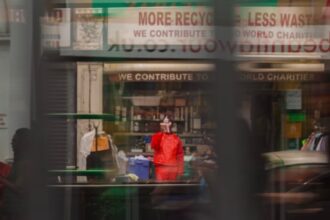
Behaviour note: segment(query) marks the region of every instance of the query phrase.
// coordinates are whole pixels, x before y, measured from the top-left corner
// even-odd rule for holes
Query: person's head
[[[22,154],[30,147],[31,143],[31,132],[29,129],[25,128],[19,128],[21,129],[17,129],[12,139],[12,148],[14,153],[14,157]]]
[[[172,120],[170,116],[171,115],[165,115],[165,117],[164,117],[162,122],[160,123],[161,129],[162,132],[169,133],[171,132],[172,124]]]

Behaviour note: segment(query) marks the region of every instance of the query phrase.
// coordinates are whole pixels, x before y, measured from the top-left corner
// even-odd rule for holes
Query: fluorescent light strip
[[[267,62],[245,62],[243,63],[238,64],[238,70],[242,71],[251,72],[266,72],[264,71],[271,72],[324,72],[325,70],[325,65],[322,63],[275,63],[269,62],[270,66],[269,68],[262,68],[255,65],[262,64],[267,64]]]
[[[167,63],[162,62],[156,63],[158,62],[153,62],[147,63],[149,62],[141,63],[128,62],[126,63],[105,63],[104,66],[105,73],[131,72],[141,72],[139,71],[148,72],[169,72],[173,71],[184,72],[205,72],[214,71],[215,69],[215,65],[211,63],[201,63],[185,62],[187,63],[165,62]]]

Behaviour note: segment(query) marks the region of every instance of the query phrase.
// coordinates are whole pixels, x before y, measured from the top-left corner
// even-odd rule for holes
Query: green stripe
[[[152,0],[110,0],[112,1],[106,0],[94,0],[91,2],[96,3],[110,4],[115,3],[124,4],[141,3],[159,4],[162,3],[199,3],[212,2],[209,0],[156,0],[158,1]]]
[[[238,0],[236,1],[239,6],[251,6],[262,7],[277,6],[278,4],[278,0]]]
[[[160,0],[156,1],[152,0],[136,0],[132,1],[122,0],[109,1],[105,0],[93,0],[92,3],[92,7],[95,8],[119,7],[127,7],[131,6],[138,7],[149,7],[160,6],[160,4],[163,6],[185,6],[190,5],[194,6],[199,5],[211,5],[213,1],[207,0]]]
[[[118,118],[112,114],[89,114],[71,113],[51,113],[47,115],[50,118],[68,119],[97,119],[109,121],[114,121],[118,120]]]

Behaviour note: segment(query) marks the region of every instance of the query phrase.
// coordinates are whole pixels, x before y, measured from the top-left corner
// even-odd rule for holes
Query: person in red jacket
[[[161,131],[153,135],[151,142],[151,146],[154,150],[154,160],[156,180],[164,181],[165,180],[176,180],[179,176],[183,174],[184,164],[184,152],[182,142],[178,136],[171,131],[172,123],[169,117],[170,116],[166,116],[161,124]]]

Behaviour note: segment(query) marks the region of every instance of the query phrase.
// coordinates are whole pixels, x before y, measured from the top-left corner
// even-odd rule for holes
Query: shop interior
[[[144,159],[149,161],[143,172],[145,176],[138,181],[153,181],[154,177],[152,160],[154,152],[151,146],[152,135],[160,131],[160,125],[165,115],[171,115],[173,121],[172,132],[179,136],[184,148],[185,172],[180,180],[185,181],[197,180],[201,177],[199,171],[202,163],[209,163],[215,166],[214,137],[215,124],[212,119],[214,113],[210,103],[209,80],[214,66],[206,63],[169,61],[146,62],[148,61],[134,62],[77,62],[77,113],[88,116],[76,121],[76,165],[78,170],[95,169],[109,170],[113,168],[117,168],[116,175],[111,172],[105,181],[112,182],[117,174],[122,177],[135,169],[133,161],[130,168],[130,160],[139,159]],[[325,132],[324,127],[328,122],[330,115],[328,111],[329,99],[328,93],[329,81],[326,71],[313,70],[303,71],[296,68],[292,71],[287,69],[271,72],[267,71],[267,65],[261,65],[262,68],[244,70],[239,73],[244,75],[240,83],[244,91],[240,114],[247,121],[255,135],[262,152],[267,152],[285,150],[302,149],[311,133],[316,132]],[[101,165],[89,167],[86,162],[81,164],[82,153],[81,148],[82,139],[85,134],[94,130],[94,140],[89,148],[105,160]],[[287,78],[286,80],[279,77],[274,80],[260,80],[260,78],[247,78],[251,73],[264,74],[266,78],[280,75]],[[299,78],[290,78],[293,74],[298,74]],[[124,177],[125,182],[133,180]],[[280,68],[282,62],[276,62]],[[313,61],[312,63],[324,64],[320,62]],[[289,64],[294,66],[294,61]]]
[[[309,136],[314,132],[321,134],[325,132],[330,117],[328,109],[329,103],[329,78],[325,71],[325,62],[315,61],[287,61],[257,62],[259,63],[249,62],[252,68],[243,68],[241,72],[242,79],[242,88],[244,88],[245,96],[243,97],[245,105],[245,112],[249,111],[249,120],[257,138],[261,143],[264,152],[268,152],[284,150],[297,150],[302,149]],[[307,68],[301,68],[300,65],[304,65]],[[293,68],[287,68],[290,64]]]
[[[77,120],[77,164],[79,169],[117,169],[117,175],[111,174],[107,177],[97,180],[116,182],[153,181],[155,177],[153,161],[154,152],[151,145],[152,136],[160,130],[160,124],[166,115],[172,118],[172,133],[176,134],[181,140],[184,153],[184,173],[176,181],[199,181],[201,176],[198,170],[202,163],[210,164],[215,166],[215,155],[213,149],[214,139],[213,134],[215,127],[212,117],[212,108],[209,101],[210,95],[209,77],[211,73],[212,65],[203,63],[194,64],[190,63],[162,61],[164,62],[147,62],[142,64],[136,62],[115,64],[111,63],[78,63],[77,96],[78,113],[112,116],[112,120]],[[93,140],[88,157],[82,156],[87,134],[92,134]],[[92,156],[98,158],[96,163]],[[155,64],[157,65],[155,70],[152,70]],[[81,160],[87,161],[81,164]]]

